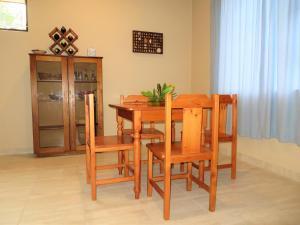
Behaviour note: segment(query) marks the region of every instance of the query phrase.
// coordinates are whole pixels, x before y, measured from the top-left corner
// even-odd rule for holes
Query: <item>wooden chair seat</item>
[[[206,160],[211,158],[211,153],[210,149],[204,146],[201,147],[201,151],[192,153],[183,153],[182,150],[182,143],[180,142],[174,142],[172,143],[171,144],[171,157],[170,159],[171,163],[175,163],[184,161],[187,162],[192,162],[196,159],[197,160]],[[147,148],[151,150],[154,156],[163,161],[165,157],[165,153],[164,149],[165,145],[164,141],[159,143],[150,143],[146,145]]]
[[[96,136],[95,139],[95,152],[108,152],[122,150],[128,150],[133,148],[133,138],[129,136],[120,136],[116,135],[114,136]]]
[[[157,129],[153,128],[145,128],[143,127],[140,134],[142,136],[139,138],[144,139],[156,139],[163,140],[164,138],[164,133]],[[123,129],[123,135],[133,135],[133,129]]]
[[[157,140],[163,141],[164,139],[164,133],[157,129],[153,128],[145,128],[143,127],[141,131],[141,137],[139,137],[143,140],[144,139],[149,139],[153,142],[154,139],[159,139]],[[124,136],[128,136],[132,137],[133,135],[133,130],[131,129],[123,129],[123,134]],[[161,162],[157,160],[154,160],[155,163],[159,163],[160,165],[160,170],[162,173],[163,169],[163,166]],[[145,164],[149,161],[147,160],[141,160],[142,165],[143,164]],[[119,171],[122,171],[122,169],[119,169]],[[121,157],[123,158],[123,154]],[[129,162],[132,163],[132,161]]]

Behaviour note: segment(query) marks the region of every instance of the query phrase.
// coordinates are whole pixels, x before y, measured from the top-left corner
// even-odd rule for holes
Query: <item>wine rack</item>
[[[64,26],[60,28],[60,29],[56,27],[49,33],[49,36],[54,42],[49,48],[52,53],[56,55],[60,55],[64,53],[64,51],[67,55],[71,56],[75,55],[78,51],[78,49],[74,44],[74,42],[78,39],[78,35],[70,28],[67,30]]]

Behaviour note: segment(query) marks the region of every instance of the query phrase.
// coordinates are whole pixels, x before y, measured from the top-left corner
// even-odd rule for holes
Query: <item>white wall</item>
[[[28,54],[31,49],[46,49],[53,43],[47,35],[54,27],[63,25],[68,28],[72,28],[80,37],[74,44],[80,49],[78,55],[86,55],[86,49],[90,47],[96,48],[98,56],[103,56],[104,92],[104,125],[106,134],[115,133],[116,127],[114,110],[108,107],[108,103],[118,103],[120,94],[138,93],[142,90],[153,88],[159,82],[166,82],[175,84],[178,93],[191,91],[191,47],[192,25],[192,0],[87,0],[28,0],[28,8],[29,32],[0,31],[0,66],[1,70],[0,83],[0,154],[29,152],[33,152],[32,137],[30,88],[29,75],[29,59]],[[132,33],[134,29],[147,31],[160,32],[164,33],[164,55],[138,54],[132,54]]]

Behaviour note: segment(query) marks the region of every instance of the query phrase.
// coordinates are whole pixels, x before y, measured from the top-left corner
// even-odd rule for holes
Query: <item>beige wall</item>
[[[104,118],[106,134],[114,133],[116,128],[114,111],[108,107],[108,103],[118,102],[120,94],[138,93],[142,90],[154,87],[157,82],[166,82],[175,84],[177,92],[190,92],[191,87],[191,55],[192,19],[192,0],[184,0],[90,0],[86,1],[82,0],[28,0],[29,32],[0,31],[0,66],[1,70],[0,83],[0,153],[13,153],[32,152],[31,102],[30,98],[29,65],[28,53],[33,49],[47,49],[51,43],[48,33],[56,26],[63,26],[70,27],[79,35],[79,39],[75,43],[79,50],[78,55],[86,55],[86,49],[90,47],[96,48],[98,56],[103,56],[104,88]],[[132,32],[135,29],[149,31],[160,32],[164,33],[164,55],[138,54],[132,54]]]
[[[265,168],[281,175],[289,177],[300,182],[300,147],[294,144],[281,143],[274,139],[266,140],[258,140],[239,137],[238,140],[238,158],[260,167]],[[210,18],[210,0],[193,0],[193,29],[192,38],[193,42],[192,49],[192,92],[207,92],[210,88]],[[221,152],[224,152],[229,155],[229,145],[221,145]]]
[[[210,68],[211,64],[210,63],[210,0],[193,0],[192,5],[193,9],[192,22],[192,74],[192,85],[191,83],[192,92],[197,93],[208,93],[210,88],[210,73],[211,75]]]

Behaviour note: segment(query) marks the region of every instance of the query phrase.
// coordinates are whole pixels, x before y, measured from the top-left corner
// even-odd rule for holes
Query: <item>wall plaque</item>
[[[133,33],[133,52],[136,53],[142,53],[159,54],[163,54],[163,33],[149,32],[142,31],[138,31],[134,30]]]

